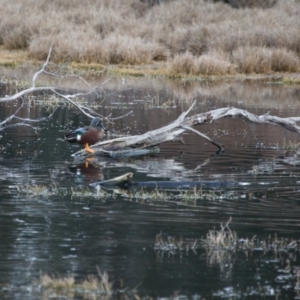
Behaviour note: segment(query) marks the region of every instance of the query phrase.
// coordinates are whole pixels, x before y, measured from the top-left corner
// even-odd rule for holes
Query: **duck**
[[[106,128],[103,124],[101,119],[98,117],[96,117],[92,119],[90,126],[86,127],[79,128],[75,130],[65,134],[65,141],[67,141],[70,143],[76,143],[81,144],[85,146],[85,150],[90,153],[94,153],[96,151],[92,149],[89,146],[96,144],[98,142],[103,139],[104,134],[107,129]]]

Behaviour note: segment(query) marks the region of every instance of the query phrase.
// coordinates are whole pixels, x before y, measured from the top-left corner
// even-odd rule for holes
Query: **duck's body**
[[[91,121],[91,125],[87,127],[85,127],[79,128],[73,131],[66,134],[65,135],[65,140],[71,143],[76,143],[80,144],[85,145],[85,149],[89,152],[93,153],[95,151],[89,148],[89,146],[95,144],[100,141],[103,137],[106,129],[102,123],[101,119],[97,117]]]

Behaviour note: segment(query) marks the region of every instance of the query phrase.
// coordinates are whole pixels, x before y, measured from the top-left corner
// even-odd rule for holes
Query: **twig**
[[[207,140],[214,145],[218,147],[220,151],[224,151],[224,146],[217,142],[213,140],[204,134],[194,129],[189,126],[185,125],[181,125],[181,127],[185,129],[193,132],[205,139]]]
[[[133,111],[131,111],[121,116],[113,118],[107,117],[106,118],[106,119],[111,120],[117,120],[123,118],[132,114],[133,114]]]
[[[56,89],[52,89],[51,91],[58,96],[63,98],[71,103],[81,111],[82,113],[91,118],[94,118],[94,116],[88,113],[83,109],[86,107],[83,107],[75,102],[76,101],[71,100],[69,97],[62,94],[56,91],[54,90]]]

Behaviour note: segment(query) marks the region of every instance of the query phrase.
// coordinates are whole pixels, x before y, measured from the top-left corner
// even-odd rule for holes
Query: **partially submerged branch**
[[[238,117],[251,123],[262,124],[268,124],[280,126],[290,131],[296,132],[300,133],[300,127],[296,124],[300,121],[300,117],[281,118],[276,116],[273,116],[268,113],[259,116],[242,109],[236,108],[234,107],[217,109],[187,117],[186,117],[195,104],[195,101],[187,111],[182,113],[175,121],[165,126],[155,130],[149,131],[143,134],[139,135],[125,137],[102,141],[91,147],[95,150],[95,154],[104,154],[112,156],[116,150],[120,154],[122,150],[127,152],[131,150],[150,148],[169,141],[175,140],[180,135],[187,130],[194,132],[214,145],[218,147],[219,151],[223,151],[223,146],[219,143],[193,128],[191,127],[207,123],[211,123],[216,120],[226,117]],[[83,150],[74,153],[73,156],[84,156],[89,155]]]

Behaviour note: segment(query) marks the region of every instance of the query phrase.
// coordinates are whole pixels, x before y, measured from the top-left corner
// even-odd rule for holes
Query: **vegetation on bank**
[[[112,0],[100,1],[92,0],[84,1],[76,0],[71,2],[58,0],[52,1],[43,0],[35,3],[29,0],[8,1],[4,0],[0,14],[0,63],[29,60],[45,60],[51,43],[55,42],[51,60],[57,63],[71,63],[104,67],[110,65],[152,66],[152,70],[160,69],[163,75],[173,76],[188,75],[192,76],[211,75],[223,76],[241,74],[267,74],[271,72],[300,72],[300,37],[299,33],[300,23],[300,0],[277,0],[275,4],[267,8],[258,6],[236,9],[226,3],[200,0],[184,0],[163,1],[158,5],[149,5],[150,1],[130,0],[124,1]]]

